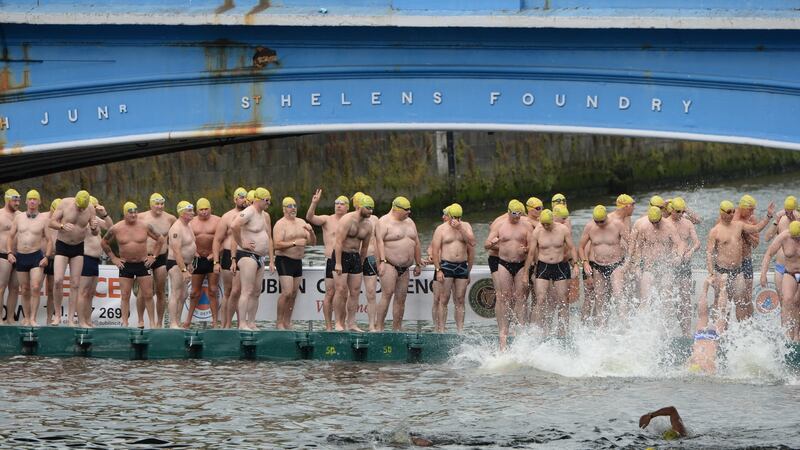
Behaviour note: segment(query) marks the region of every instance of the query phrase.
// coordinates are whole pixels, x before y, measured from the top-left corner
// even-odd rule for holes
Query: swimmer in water
[[[643,429],[647,427],[652,419],[652,418],[660,416],[667,416],[670,418],[671,428],[665,431],[661,436],[666,440],[673,440],[678,438],[687,436],[687,431],[676,408],[672,406],[668,406],[653,412],[648,413],[642,416],[639,421],[639,427]]]
[[[724,288],[727,282],[727,275],[723,274],[717,278],[707,277],[704,282],[698,302],[698,320],[691,354],[687,362],[687,368],[692,373],[703,373],[708,375],[716,373],[716,362],[719,339],[719,335],[724,329],[726,323],[721,317],[713,327],[709,325],[708,291],[710,286],[714,286],[724,304],[727,304],[727,294]],[[724,312],[720,312],[720,316],[727,314],[727,308]]]

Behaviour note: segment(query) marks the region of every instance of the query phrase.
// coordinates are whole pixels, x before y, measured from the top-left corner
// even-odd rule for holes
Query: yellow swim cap
[[[537,208],[543,208],[543,202],[539,199],[535,197],[530,197],[526,202],[526,206],[528,210],[534,209]]]
[[[463,214],[463,209],[460,204],[454,203],[448,207],[447,210],[447,215],[453,218],[461,218]]]
[[[607,218],[607,209],[602,205],[597,205],[593,210],[593,220],[596,221],[601,222],[606,220]]]
[[[511,200],[508,204],[508,211],[512,213],[520,214],[520,215],[525,213],[525,208],[523,204],[519,201],[515,199]]]
[[[734,204],[732,202],[725,200],[720,203],[720,209],[721,211],[729,214],[734,212],[735,208]]]
[[[449,209],[451,205],[453,204],[449,205],[442,210],[442,215],[444,216],[448,216],[449,218]]]
[[[792,211],[797,209],[797,201],[796,197],[789,195],[791,196],[787,196],[784,202],[784,209],[786,210],[790,210]]]
[[[15,198],[19,200],[20,196],[19,192],[14,189],[8,189],[5,193],[5,199],[8,200],[14,199]]]
[[[210,209],[211,209],[211,205],[210,201],[206,198],[199,198],[196,203],[197,210]]]
[[[365,195],[363,192],[359,191],[352,196],[353,207],[358,208],[360,207],[360,202],[361,198]]]
[[[752,196],[745,194],[747,195],[742,196],[739,202],[739,207],[742,208],[751,209],[756,207],[756,201]]]
[[[96,197],[92,196],[90,196],[90,202],[92,205],[92,206],[96,207],[99,205],[99,201]]]
[[[658,223],[662,218],[662,214],[661,209],[656,206],[651,206],[648,210],[648,219],[649,219],[651,223]]]
[[[349,201],[348,197],[344,196],[345,195],[340,195],[340,196],[336,198],[335,203],[339,202],[340,203],[349,206],[350,201]]]
[[[686,209],[686,203],[684,199],[680,197],[675,197],[677,198],[672,199],[671,204],[673,211],[680,213],[680,212],[684,212]]]
[[[234,197],[245,198],[247,197],[247,192],[248,192],[245,188],[241,187],[239,187],[235,189],[234,194],[233,192]]]
[[[789,229],[791,237],[796,238],[800,237],[800,221],[792,221],[789,226]]]
[[[405,197],[399,196],[393,200],[392,204],[392,208],[398,210],[403,210],[407,211],[411,209],[411,205],[409,200]]]
[[[177,205],[177,212],[179,215],[188,210],[190,211],[194,211],[194,207],[190,202],[183,200],[185,201],[180,201]]]
[[[27,192],[26,196],[26,200],[34,199],[39,200],[41,201],[41,197],[38,191],[34,189],[32,189]]]
[[[567,208],[567,207],[562,204],[558,204],[553,207],[553,212],[556,217],[563,219],[565,219],[569,217],[569,212]]]
[[[699,364],[693,363],[688,366],[688,371],[691,373],[697,373],[701,372],[701,368]]]
[[[623,207],[632,204],[636,203],[635,202],[633,198],[627,194],[621,194],[617,197],[616,201],[616,205],[619,207]]]
[[[371,196],[364,194],[363,193],[359,200],[359,207],[370,208],[368,209],[373,209],[375,205],[374,201]]]
[[[282,206],[285,207],[292,205],[297,206],[296,201],[291,197],[285,197],[282,201]]]
[[[558,193],[553,196],[551,200],[551,204],[564,203],[566,203],[566,198],[563,194],[559,193]]]
[[[156,204],[161,204],[165,203],[165,198],[159,193],[156,192],[152,194],[151,195],[149,199],[149,204],[152,206]]]
[[[674,440],[679,438],[680,434],[676,431],[670,428],[663,433],[662,436],[665,440]]]
[[[666,203],[664,199],[658,195],[654,195],[656,196],[651,197],[650,202],[649,201],[650,206],[654,206],[660,208],[664,207]]]
[[[251,203],[255,200],[255,190],[249,190],[246,196],[246,200]]]
[[[81,190],[76,193],[75,198],[76,207],[83,209],[88,207],[90,203],[90,193],[84,190]]]
[[[123,213],[137,212],[138,208],[136,204],[132,202],[128,201],[123,206]]]
[[[61,199],[59,198],[57,198],[53,200],[50,205],[50,211],[53,212],[56,210],[61,201]]]
[[[259,187],[255,189],[254,194],[254,198],[257,199],[262,200],[266,200],[271,199],[271,195],[269,191],[265,188],[261,187]]]
[[[541,224],[552,224],[553,222],[553,215],[552,211],[548,209],[544,209],[541,213],[539,220]]]
[[[672,199],[667,199],[666,202],[666,206],[665,208],[668,213],[672,213],[673,211]]]

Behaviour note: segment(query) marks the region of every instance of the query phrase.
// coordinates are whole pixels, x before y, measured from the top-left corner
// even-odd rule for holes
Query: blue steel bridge
[[[0,182],[140,156],[297,134],[358,130],[470,130],[590,133],[743,143],[791,149],[800,149],[800,19],[800,1],[642,0],[343,0],[335,1],[152,0],[103,2],[18,0],[0,2],[0,65]]]

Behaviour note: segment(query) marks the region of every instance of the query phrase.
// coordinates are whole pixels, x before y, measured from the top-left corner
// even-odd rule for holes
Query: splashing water
[[[452,361],[457,367],[478,366],[480,370],[491,372],[509,372],[522,368],[531,368],[544,372],[570,378],[593,377],[627,377],[672,378],[690,376],[685,363],[691,349],[686,338],[682,338],[670,301],[666,300],[638,308],[625,320],[609,320],[608,327],[600,328],[581,323],[575,310],[572,315],[570,331],[567,338],[545,337],[537,327],[528,327],[517,334],[507,351],[499,352],[496,343],[485,338],[474,337],[464,343]],[[720,343],[719,373],[708,378],[742,380],[771,383],[796,379],[784,364],[788,348],[777,315],[757,315],[752,319],[739,324],[733,320]]]

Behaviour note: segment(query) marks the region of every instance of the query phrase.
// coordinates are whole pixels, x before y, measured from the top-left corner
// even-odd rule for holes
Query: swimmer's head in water
[[[557,204],[566,204],[566,198],[563,194],[559,193],[556,193],[551,199],[551,206],[553,206]]]
[[[671,201],[672,210],[677,213],[683,213],[686,209],[686,203],[684,199],[680,197],[676,197]]]
[[[78,208],[84,209],[88,207],[90,203],[90,196],[89,191],[81,190],[76,193],[75,198],[75,203]]]
[[[399,210],[409,212],[411,209],[411,203],[407,198],[402,196],[397,196],[392,202],[392,210]]]
[[[462,217],[463,213],[463,209],[460,204],[454,203],[448,207],[447,210],[447,215],[452,218],[455,219],[459,219]]]
[[[797,200],[795,196],[787,196],[784,202],[784,209],[787,211],[793,211],[797,210],[798,206]]]
[[[206,198],[202,197],[204,198],[199,198],[196,203],[197,209],[199,211],[207,209],[211,209],[211,205],[210,201]]]
[[[756,206],[756,200],[751,196],[747,194],[746,194],[741,197],[741,198],[739,202],[739,207],[745,209],[754,209]]]
[[[558,204],[553,207],[553,213],[556,218],[565,219],[569,217],[569,212],[566,206],[562,204]]]
[[[187,201],[183,200],[178,203],[176,209],[179,216],[185,212],[194,212],[194,205]]]
[[[50,209],[51,213],[56,211],[55,210],[58,208],[59,203],[60,205],[61,199],[59,198],[57,198],[53,200],[50,205]]]
[[[660,196],[656,195],[655,195],[653,196],[652,196],[649,203],[651,207],[665,208],[666,204],[665,200]]]
[[[676,431],[670,428],[671,429],[666,430],[662,435],[663,439],[668,440],[675,440],[679,438],[680,438],[680,434]]]
[[[530,197],[526,202],[526,207],[528,211],[534,210],[541,211],[543,208],[543,202],[539,199],[535,197]]]
[[[96,207],[99,205],[99,201],[96,197],[92,196],[90,196],[90,204],[95,207]]]
[[[241,187],[237,187],[239,188],[236,188],[233,194],[234,198],[243,198],[243,199],[247,197],[247,192],[248,192],[245,188]]]
[[[735,207],[733,203],[729,201],[725,200],[720,203],[720,212],[726,215],[730,215],[734,214],[735,210]]]
[[[123,213],[125,214],[134,213],[134,214],[138,212],[138,208],[136,204],[132,202],[128,201],[123,206]]]
[[[662,213],[660,208],[656,206],[650,206],[648,210],[648,218],[650,222],[654,224],[660,222],[662,218]]]
[[[165,198],[159,193],[156,192],[150,195],[149,202],[150,206],[161,205],[165,204]]]
[[[26,200],[32,200],[32,199],[41,201],[41,197],[38,191],[34,189],[32,189],[27,192],[26,196]]]
[[[616,205],[618,208],[622,208],[635,203],[634,199],[631,196],[627,194],[621,194],[617,197],[616,201]]]
[[[789,226],[789,230],[791,238],[800,238],[800,221],[792,221]]]
[[[525,207],[519,200],[513,199],[508,204],[508,211],[511,215],[519,217],[525,213]]]
[[[365,194],[360,191],[355,193],[352,197],[353,206],[356,208],[360,208],[360,200]]]
[[[689,364],[689,366],[687,368],[690,373],[696,374],[701,372],[702,370],[701,366],[700,365],[696,363],[691,363],[693,364]]]
[[[359,200],[359,208],[365,208],[371,211],[372,210],[374,209],[375,205],[373,198],[369,195],[363,194]]]
[[[605,222],[607,218],[607,211],[604,205],[597,205],[593,210],[593,220],[597,223],[601,224]]]
[[[544,209],[541,214],[540,217],[540,223],[545,225],[549,225],[553,224],[553,215],[552,211],[548,209]]]
[[[262,187],[259,187],[254,190],[254,198],[258,200],[270,200],[271,198],[271,194],[267,189]]]

